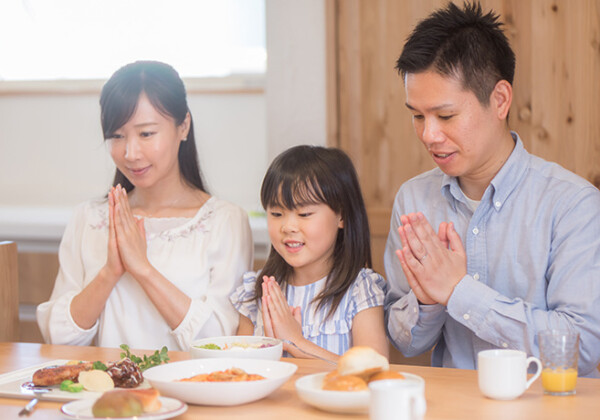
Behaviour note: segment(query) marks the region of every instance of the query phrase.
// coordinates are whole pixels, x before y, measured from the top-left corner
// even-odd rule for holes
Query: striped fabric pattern
[[[313,300],[323,289],[326,279],[324,278],[308,285],[300,286],[287,285],[286,297],[289,305],[302,307],[302,326],[303,336],[310,341],[334,353],[341,355],[352,346],[351,330],[353,317],[359,312],[372,307],[383,305],[387,285],[383,277],[370,269],[362,269],[353,284],[347,291],[335,312],[331,317],[327,318],[330,305],[317,309]],[[254,335],[264,335],[264,327],[259,302],[252,300],[257,276],[256,272],[247,272],[243,278],[243,282],[230,297],[231,302],[238,311],[254,323]]]

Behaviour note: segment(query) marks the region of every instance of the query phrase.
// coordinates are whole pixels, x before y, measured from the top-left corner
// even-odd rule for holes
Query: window
[[[219,77],[243,74],[262,75],[266,70],[265,23],[265,0],[1,0],[0,10],[0,81],[33,81],[107,79],[115,70],[132,61],[149,59],[163,61],[172,65],[183,78]]]

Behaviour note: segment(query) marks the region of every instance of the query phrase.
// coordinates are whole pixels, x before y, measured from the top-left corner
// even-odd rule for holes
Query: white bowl
[[[148,369],[144,373],[145,379],[164,396],[175,398],[188,403],[201,405],[228,406],[243,404],[264,398],[285,383],[297,371],[297,366],[293,363],[256,359],[217,358],[213,359],[195,359],[165,364]],[[240,368],[250,374],[259,374],[267,378],[262,380],[243,382],[180,382],[179,379],[188,378],[203,373],[209,373],[229,369],[235,367]]]
[[[274,338],[257,336],[223,336],[221,337],[213,337],[197,340],[193,342],[190,348],[190,354],[192,358],[244,358],[274,360],[279,360],[282,356],[283,348],[282,341]],[[209,344],[217,344],[221,349],[210,349],[198,347]],[[261,345],[266,345],[267,347],[258,348]]]
[[[360,413],[368,413],[369,408],[370,394],[369,390],[361,391],[331,391],[322,389],[323,381],[328,372],[308,375],[300,378],[296,381],[295,385],[299,398],[306,403],[322,410],[339,413],[353,414]],[[412,380],[424,382],[424,379],[416,375],[404,372],[400,372],[408,380]]]

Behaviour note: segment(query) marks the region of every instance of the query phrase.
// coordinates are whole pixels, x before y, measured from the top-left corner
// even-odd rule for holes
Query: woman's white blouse
[[[143,349],[158,349],[165,345],[171,350],[187,350],[194,339],[211,336],[230,335],[236,331],[239,315],[227,298],[241,282],[242,275],[251,267],[253,252],[252,236],[247,215],[244,210],[228,202],[211,197],[192,218],[146,218],[147,255],[151,264],[166,278],[192,299],[188,313],[176,329],[171,329],[134,278],[125,273],[111,292],[101,316],[91,329],[82,329],[73,320],[70,313],[71,300],[97,276],[107,259],[108,221],[108,204],[106,199],[86,202],[77,208],[65,231],[59,250],[60,268],[50,300],[37,307],[37,320],[45,341],[54,344],[89,345],[93,343],[104,347],[117,347],[121,344]]]
[[[351,332],[353,319],[356,314],[366,309],[377,306],[383,306],[384,299],[387,286],[382,276],[370,269],[362,269],[343,297],[338,307],[332,316],[326,319],[331,305],[324,305],[318,311],[313,300],[323,289],[326,282],[326,278],[304,286],[296,286],[288,285],[286,289],[286,298],[289,305],[295,307],[300,306],[302,314],[302,328],[303,336],[310,341],[331,352],[341,355],[352,346],[352,336]],[[261,304],[254,298],[257,273],[248,271],[243,278],[243,283],[231,296],[231,301],[238,311],[252,321],[254,328],[254,335],[264,335],[264,327],[261,310]]]

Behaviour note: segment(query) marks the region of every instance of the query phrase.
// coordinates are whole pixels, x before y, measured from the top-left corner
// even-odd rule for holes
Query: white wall
[[[194,120],[201,167],[211,193],[235,203],[248,210],[260,210],[259,191],[261,182],[270,161],[281,151],[293,145],[305,143],[324,145],[326,137],[325,88],[325,0],[266,0],[268,64],[265,94],[190,94],[188,99]],[[61,216],[78,203],[105,194],[114,174],[114,167],[102,140],[99,116],[98,94],[62,94],[0,95],[0,239],[14,239],[14,232],[28,228],[37,232],[43,228],[44,220],[32,220],[35,215],[54,214],[50,236],[61,229]],[[66,212],[55,212],[56,208]]]
[[[267,107],[268,155],[270,161],[282,151],[294,145],[303,144],[325,145],[327,136],[326,125],[326,61],[325,0],[267,0],[266,7],[268,66],[268,75],[266,83]]]

